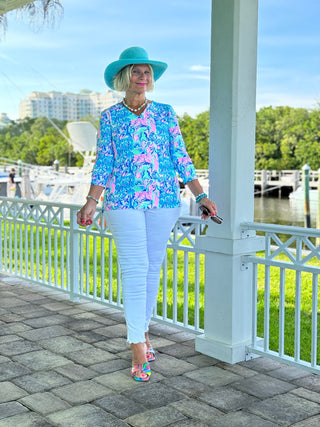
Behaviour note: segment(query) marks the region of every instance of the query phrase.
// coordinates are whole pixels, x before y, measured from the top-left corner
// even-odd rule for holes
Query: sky
[[[77,93],[84,88],[103,93],[106,89],[103,77],[105,68],[109,63],[118,59],[121,52],[129,46],[141,46],[147,50],[151,59],[167,62],[168,68],[164,75],[157,81],[155,89],[148,97],[157,101],[171,104],[179,115],[187,113],[193,117],[209,108],[209,92],[211,0],[90,0],[63,0],[64,14],[53,27],[45,26],[41,30],[30,27],[27,17],[23,18],[14,11],[8,14],[8,26],[5,36],[0,39],[0,113],[5,112],[13,121],[19,117],[19,102],[33,91],[56,91]],[[294,107],[317,108],[320,101],[320,0],[259,0],[257,91],[257,110],[264,106],[288,105]]]

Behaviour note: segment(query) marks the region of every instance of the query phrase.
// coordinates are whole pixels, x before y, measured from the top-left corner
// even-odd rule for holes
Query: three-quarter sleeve
[[[186,150],[185,144],[182,136],[177,117],[172,107],[170,105],[168,114],[169,114],[168,120],[169,124],[170,146],[170,153],[172,161],[174,165],[175,170],[177,171],[184,183],[191,181],[197,178],[194,166]]]
[[[112,134],[110,118],[108,112],[104,111],[101,116],[97,142],[96,155],[96,159],[94,167],[92,173],[92,177],[91,184],[106,187],[106,185],[113,169],[114,161],[114,153],[112,143]]]

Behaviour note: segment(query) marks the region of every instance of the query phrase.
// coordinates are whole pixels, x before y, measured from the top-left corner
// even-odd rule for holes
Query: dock
[[[255,170],[254,175],[254,191],[256,196],[277,195],[280,197],[285,196],[292,192],[297,190],[298,187],[302,185],[302,170]],[[319,171],[310,170],[309,189],[318,189]],[[205,169],[197,169],[196,172],[198,177],[201,181],[209,179],[209,171]]]
[[[277,194],[281,197],[295,191],[298,187],[302,185],[302,170],[256,170],[254,176],[254,181],[255,195],[259,195],[263,196],[268,193]],[[309,189],[317,189],[318,187],[319,172],[310,170]]]

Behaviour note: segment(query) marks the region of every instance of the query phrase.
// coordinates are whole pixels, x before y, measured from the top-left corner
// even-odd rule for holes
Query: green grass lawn
[[[300,314],[301,318],[300,325],[301,330],[300,347],[300,359],[310,362],[311,358],[311,331],[312,309],[312,274],[301,272],[301,299]],[[295,335],[295,306],[296,284],[296,272],[292,270],[287,269],[285,275],[285,317],[284,340],[284,351],[286,355],[294,357]],[[271,350],[279,351],[279,310],[280,288],[280,268],[276,267],[270,267],[270,320],[269,325],[270,329],[269,346]],[[258,304],[257,309],[258,313],[257,324],[257,335],[264,338],[264,310],[265,266],[259,264],[258,269]],[[281,255],[276,258],[282,261],[289,261],[284,255]],[[318,337],[320,330],[320,315],[318,309]],[[318,341],[318,363],[320,363],[320,344]],[[320,266],[319,260],[308,264],[311,265]],[[320,292],[318,298],[318,307],[320,307]],[[260,253],[259,256],[264,256],[264,253]]]

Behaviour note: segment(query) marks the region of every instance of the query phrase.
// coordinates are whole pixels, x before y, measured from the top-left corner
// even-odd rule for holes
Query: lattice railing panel
[[[30,280],[69,293],[72,299],[85,298],[122,308],[121,275],[113,239],[102,211],[98,209],[91,225],[87,227],[79,227],[75,220],[79,206],[28,200],[0,198],[0,271]],[[177,222],[168,241],[168,250],[163,265],[161,276],[160,294],[162,298],[153,314],[155,318],[191,331],[201,331],[203,327],[204,296],[204,255],[197,242],[205,223],[202,219],[190,217],[181,217]]]
[[[318,337],[319,324],[318,319],[318,309],[320,302],[318,287],[320,268],[320,230],[305,228],[253,223],[243,223],[241,226],[245,237],[249,236],[248,230],[253,230],[264,236],[265,244],[265,250],[256,254],[243,257],[242,262],[247,263],[253,262],[253,306],[252,329],[252,343],[248,348],[251,352],[273,358],[295,366],[299,366],[316,373],[320,373],[320,343]]]

